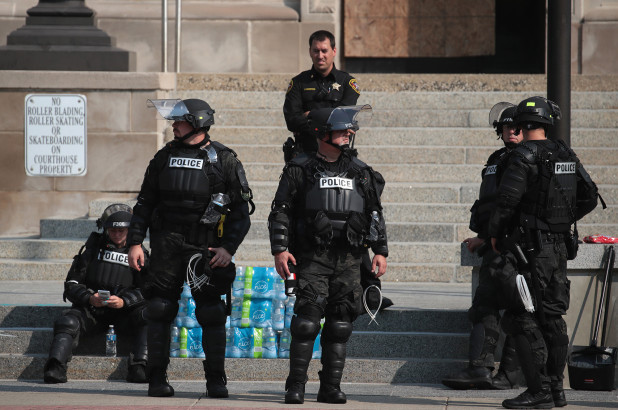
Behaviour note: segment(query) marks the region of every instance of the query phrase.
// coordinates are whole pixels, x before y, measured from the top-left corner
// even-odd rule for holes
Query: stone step
[[[457,263],[440,263],[394,262],[389,260],[387,274],[381,278],[383,282],[448,282],[469,280],[470,274],[470,267],[462,267]],[[62,260],[41,258],[37,259],[2,259],[0,261],[0,281],[25,281],[32,280],[55,281],[64,281],[71,264],[71,259]],[[262,266],[271,267],[275,265],[270,252],[256,252],[253,256],[259,256],[259,259],[244,258],[240,249],[236,256],[236,266]],[[62,288],[58,287],[58,302],[61,301]],[[264,241],[263,246],[268,245]]]
[[[388,183],[398,182],[419,183],[437,183],[460,184],[468,184],[472,181],[480,181],[480,173],[482,169],[482,164],[471,165],[467,164],[407,164],[403,165],[383,164],[370,164],[375,170],[381,173]],[[278,181],[283,167],[279,164],[258,162],[249,163],[243,162],[250,185],[260,181]],[[603,185],[615,185],[618,172],[618,167],[612,166],[585,166],[595,183]]]
[[[452,127],[447,129],[435,127],[378,127],[372,126],[364,128],[359,133],[355,145],[370,145],[374,142],[387,146],[406,146],[489,147],[500,148],[501,144],[492,128],[487,124],[481,127]],[[209,132],[212,138],[232,147],[239,144],[256,144],[275,145],[281,148],[282,143],[292,134],[284,127],[264,126],[258,127],[220,126],[216,124]],[[592,127],[593,128],[573,128],[571,130],[571,145],[576,150],[583,148],[618,147],[615,130]]]
[[[393,333],[402,332],[412,333],[416,332],[433,333],[465,333],[469,331],[469,324],[466,310],[448,309],[399,309],[391,308],[378,313],[377,319],[379,326],[374,323],[369,324],[370,320],[367,315],[360,316],[354,323],[354,331],[365,332],[389,332]],[[14,330],[53,328],[53,322],[71,305],[64,305],[47,306],[35,305],[0,305],[0,328],[10,328]]]
[[[417,91],[411,92],[401,91],[395,92],[373,91],[365,91],[362,87],[362,80],[359,79],[362,91],[357,104],[369,104],[377,110],[400,109],[406,109],[415,110],[420,108],[438,110],[457,110],[467,107],[482,108],[487,110],[487,115],[493,105],[501,101],[511,102],[515,104],[524,99],[534,95],[545,95],[544,90],[520,92],[501,91],[487,92],[427,92]],[[246,91],[240,92],[230,91],[208,90],[207,102],[216,109],[272,109],[282,107],[285,97],[285,90],[277,91]],[[618,91],[589,91],[583,92],[571,91],[571,105],[574,110],[618,108]],[[204,98],[203,91],[186,91],[179,91],[178,98]]]
[[[393,357],[388,359],[369,359],[351,358],[347,360],[342,379],[342,383],[439,383],[442,377],[457,368],[465,367],[466,360],[445,359],[441,358],[431,359],[398,358]],[[283,359],[226,359],[225,367],[228,381],[284,381],[289,371],[289,360]],[[126,378],[126,357],[111,358],[95,356],[74,356],[68,367],[68,380],[122,380]],[[43,368],[47,357],[42,354],[15,355],[7,354],[0,354],[0,379],[41,380]],[[192,358],[171,358],[167,373],[171,384],[175,385],[175,380],[204,380],[202,359]],[[308,375],[310,381],[317,381],[321,365],[319,360],[311,360]]]
[[[356,145],[360,158],[367,161],[375,168],[379,168],[381,164],[468,164],[483,165],[487,159],[498,147],[445,147],[400,145],[386,146],[382,144],[378,147],[370,145]],[[254,144],[250,145],[229,145],[236,152],[243,163],[248,164],[255,162],[281,164],[283,159],[281,145],[273,145]],[[582,148],[577,150],[577,155],[586,166],[603,165],[618,166],[618,148],[606,148]],[[246,172],[250,175],[250,171],[248,167]]]
[[[354,331],[347,345],[347,357],[352,358],[389,358],[393,357],[410,358],[434,358],[465,359],[467,355],[469,333],[394,332],[378,331]],[[0,338],[3,342],[1,354],[48,354],[53,338],[53,328],[8,328],[0,327]],[[105,333],[101,333],[82,338],[77,348],[73,350],[73,355],[104,355],[105,349]],[[118,354],[125,356],[130,352],[130,338],[118,333]],[[449,349],[442,348],[448,343]]]
[[[450,110],[436,109],[384,109],[374,108],[370,126],[376,127],[488,127],[488,108],[481,109],[454,109]],[[247,126],[252,127],[257,126],[282,127],[286,126],[281,108],[251,109],[234,109],[216,108],[215,124],[221,126]],[[571,124],[573,128],[618,128],[618,109],[611,109],[599,108],[592,110],[571,110]]]
[[[389,222],[388,229],[388,236],[389,240],[401,242],[451,242],[456,241],[457,225],[450,223],[407,223]],[[97,229],[93,219],[45,219],[41,221],[41,237],[46,239],[59,238],[87,238],[92,231]],[[251,227],[245,239],[252,240],[268,238],[267,219],[252,219],[251,223]],[[462,227],[466,224],[460,224]]]

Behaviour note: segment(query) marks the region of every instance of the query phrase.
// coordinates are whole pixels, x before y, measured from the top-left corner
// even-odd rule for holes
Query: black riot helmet
[[[195,129],[178,140],[182,141],[195,134],[201,131],[207,132],[214,123],[214,115],[215,111],[204,101],[200,99],[187,99],[183,100],[177,99],[159,99],[155,100],[147,100],[147,107],[155,107],[161,116],[165,119],[172,122],[179,121],[186,121]]]
[[[132,208],[125,204],[117,203],[109,206],[104,210],[100,218],[96,220],[97,229],[118,228],[128,228],[132,217]]]
[[[489,125],[495,128],[497,134],[499,138],[498,139],[502,137],[503,125],[514,125],[514,118],[517,107],[513,104],[506,102],[500,102],[495,104],[490,111],[489,118]]]
[[[554,125],[555,121],[561,119],[561,112],[559,106],[552,101],[540,96],[536,96],[523,100],[518,104],[514,119],[517,126],[527,129],[543,128],[547,129],[548,126]]]
[[[355,132],[360,128],[360,124],[366,125],[370,121],[372,114],[372,109],[370,105],[358,105],[356,106],[345,106],[334,108],[322,108],[313,110],[308,114],[309,125],[316,133],[320,139],[325,135],[329,135],[329,140],[326,142],[342,150],[353,148],[355,133],[349,137],[350,143],[345,145],[340,146],[332,144],[332,131],[345,130],[351,130]]]

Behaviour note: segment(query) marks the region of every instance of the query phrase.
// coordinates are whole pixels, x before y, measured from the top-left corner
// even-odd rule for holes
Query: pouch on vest
[[[214,228],[221,218],[222,215],[226,215],[228,212],[227,205],[231,202],[229,197],[227,194],[217,193],[211,195],[211,200],[206,209],[200,220],[200,224],[204,225],[210,228]]]

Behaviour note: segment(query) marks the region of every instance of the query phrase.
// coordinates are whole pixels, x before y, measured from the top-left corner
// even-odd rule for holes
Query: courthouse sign
[[[87,171],[86,164],[87,143],[86,132],[87,127],[86,104],[86,99],[85,95],[53,94],[28,94],[25,99],[25,168],[27,176],[49,176],[53,177],[68,176],[85,176]]]

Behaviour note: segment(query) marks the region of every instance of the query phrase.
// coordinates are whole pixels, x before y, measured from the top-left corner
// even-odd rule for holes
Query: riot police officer
[[[503,349],[500,367],[496,375],[492,380],[492,372],[494,368],[494,355],[499,337],[499,325],[500,315],[499,310],[504,308],[499,291],[499,286],[489,274],[489,264],[497,256],[491,250],[487,234],[488,221],[496,201],[497,176],[510,151],[522,141],[522,133],[517,133],[513,120],[516,109],[515,105],[505,102],[500,102],[493,106],[489,115],[489,124],[495,128],[498,136],[505,145],[490,155],[482,172],[482,181],[478,199],[471,208],[470,229],[478,234],[476,237],[467,238],[463,241],[470,252],[476,252],[483,258],[479,273],[479,283],[474,296],[472,306],[467,313],[473,326],[470,336],[469,366],[462,370],[443,379],[442,384],[455,389],[492,389],[507,389],[518,387],[521,382],[522,376],[511,337],[507,337]]]
[[[312,68],[299,74],[290,81],[286,94],[283,111],[288,130],[294,133],[294,139],[288,138],[283,147],[285,163],[301,152],[312,153],[317,149],[316,130],[309,125],[308,116],[310,111],[320,108],[333,108],[341,106],[351,106],[356,104],[360,93],[360,88],[355,78],[346,72],[338,70],[333,63],[337,52],[334,35],[327,30],[320,30],[313,33],[309,38],[309,54],[313,63]],[[392,300],[381,295],[381,282],[371,270],[371,259],[367,253],[362,257],[361,270],[361,283],[368,308],[372,310],[380,308],[382,310],[393,305]]]
[[[129,267],[128,260],[128,247],[126,243],[128,228],[132,215],[131,207],[124,204],[114,204],[107,207],[97,221],[97,227],[104,230],[103,234],[93,231],[74,259],[65,281],[63,298],[70,301],[73,306],[54,322],[54,336],[49,355],[44,370],[44,382],[49,383],[66,383],[67,362],[72,358],[72,349],[78,345],[80,336],[98,331],[103,332],[112,324],[121,332],[132,335],[133,341],[129,359],[127,382],[146,383],[147,345],[146,341],[147,329],[143,313],[145,301],[140,290],[142,275],[146,274],[146,268],[139,272]],[[106,298],[99,294],[98,290],[109,290],[110,296]],[[148,262],[148,251],[141,249],[145,256],[144,264]]]
[[[502,404],[507,408],[542,408],[567,406],[562,383],[568,347],[568,337],[566,324],[562,317],[569,307],[569,281],[566,274],[567,260],[575,257],[577,237],[571,231],[571,225],[595,208],[599,197],[597,188],[574,152],[562,140],[547,140],[548,130],[560,116],[560,109],[554,102],[542,97],[531,97],[520,102],[515,113],[515,123],[523,133],[523,141],[511,154],[500,181],[496,206],[490,218],[488,232],[494,250],[503,252],[490,269],[499,268],[502,276],[502,290],[509,305],[501,323],[504,331],[513,337],[528,389],[514,399],[505,400]],[[528,306],[527,311],[519,299],[507,297],[517,293],[517,286],[530,288],[535,306]],[[526,283],[517,285],[507,273],[525,269]]]
[[[294,317],[291,324],[290,371],[286,381],[285,403],[303,404],[308,365],[311,359],[314,341],[320,330],[320,319],[325,318],[321,339],[322,351],[319,391],[317,401],[329,403],[346,403],[346,397],[340,387],[346,355],[346,344],[352,332],[352,323],[359,313],[361,297],[358,269],[366,246],[371,246],[374,253],[371,270],[378,269],[377,277],[386,273],[386,258],[388,254],[386,231],[379,193],[384,182],[380,174],[350,153],[356,131],[364,115],[370,114],[370,106],[354,106],[312,110],[309,116],[309,123],[319,135],[317,152],[312,154],[300,154],[284,167],[269,217],[270,242],[276,268],[281,277],[287,278],[291,269],[297,272],[298,286]]]
[[[229,295],[236,269],[231,259],[250,228],[249,210],[252,195],[241,163],[231,149],[209,138],[208,132],[214,121],[214,111],[205,101],[197,99],[169,100],[149,100],[162,117],[172,122],[174,139],[157,152],[147,168],[129,230],[128,242],[131,246],[129,260],[131,266],[138,268],[142,261],[140,246],[149,228],[152,254],[151,272],[144,286],[144,293],[149,302],[145,314],[149,324],[148,339],[149,359],[147,369],[149,380],[148,396],[173,396],[174,390],[167,380],[166,371],[169,361],[170,326],[178,311],[178,301],[185,278],[189,285],[196,303],[196,317],[203,330],[204,367],[208,397],[228,397],[227,380],[224,367],[225,353],[225,322],[229,309],[220,298],[223,294]]]

